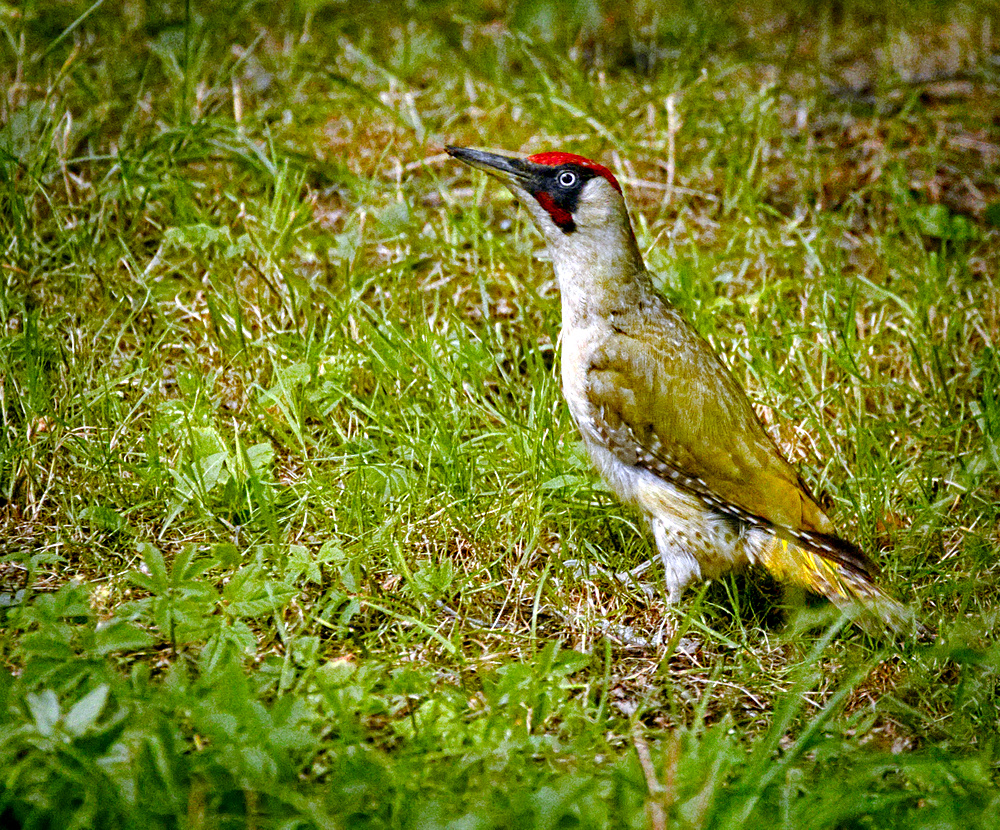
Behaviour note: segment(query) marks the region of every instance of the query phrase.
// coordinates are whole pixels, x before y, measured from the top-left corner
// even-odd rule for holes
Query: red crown
[[[564,164],[574,164],[585,167],[604,177],[618,192],[622,194],[622,189],[616,178],[607,167],[579,155],[562,152],[544,152],[529,156],[528,161],[537,164],[549,166],[558,166]]]

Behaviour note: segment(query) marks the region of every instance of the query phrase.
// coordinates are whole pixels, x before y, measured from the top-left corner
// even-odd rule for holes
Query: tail
[[[879,634],[868,623],[876,621],[896,637],[915,636],[921,639],[933,638],[933,631],[920,622],[913,610],[883,591],[875,581],[876,567],[856,546],[835,536],[809,533],[786,536],[777,528],[760,545],[754,559],[776,578],[799,586],[824,597],[845,610],[861,610],[861,615],[855,620],[870,633]]]

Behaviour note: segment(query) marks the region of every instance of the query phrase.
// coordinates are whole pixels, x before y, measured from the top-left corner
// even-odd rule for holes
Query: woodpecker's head
[[[602,165],[578,155],[560,152],[545,152],[521,159],[468,148],[449,146],[445,149],[452,156],[495,177],[505,184],[529,211],[548,243],[558,273],[563,259],[586,260],[603,259],[602,254],[636,260],[641,264],[621,187],[611,171]]]

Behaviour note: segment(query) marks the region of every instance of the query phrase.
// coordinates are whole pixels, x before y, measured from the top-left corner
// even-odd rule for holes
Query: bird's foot
[[[655,586],[651,582],[640,581],[639,577],[643,575],[653,564],[653,560],[649,559],[642,563],[631,570],[618,572],[613,574],[614,578],[625,585],[638,587],[649,600],[655,599],[658,593]]]
[[[662,650],[670,644],[674,634],[673,626],[665,620],[649,637],[637,632],[633,626],[602,619],[597,626],[603,635],[627,648]],[[701,647],[701,643],[696,639],[688,637],[680,637],[673,647],[672,653],[691,657],[695,656]]]
[[[659,593],[652,583],[638,580],[651,566],[654,561],[648,560],[628,571],[613,572],[598,565],[575,559],[564,560],[564,566],[577,577],[591,579],[600,576],[617,581],[632,588],[638,588],[649,601],[655,599]]]

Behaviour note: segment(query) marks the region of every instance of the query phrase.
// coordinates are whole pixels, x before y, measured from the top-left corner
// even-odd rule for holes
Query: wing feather
[[[634,337],[620,322],[588,355],[586,392],[592,421],[609,450],[624,463],[642,467],[702,499],[704,503],[747,522],[772,528],[776,534],[869,577],[876,568],[858,547],[836,536],[831,523],[794,469],[764,429],[743,390],[710,347],[674,308],[664,304],[657,319],[667,322],[662,331],[645,331],[642,338]]]

